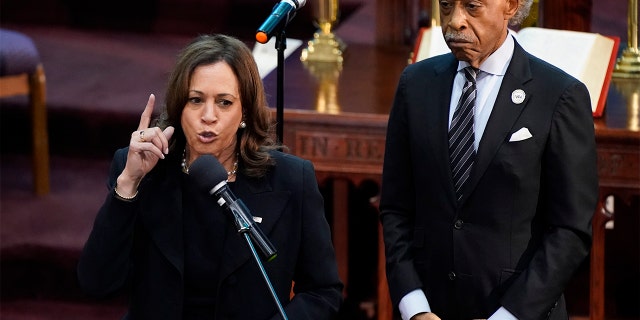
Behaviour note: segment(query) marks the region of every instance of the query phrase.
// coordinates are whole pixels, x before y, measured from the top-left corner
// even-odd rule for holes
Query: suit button
[[[461,229],[464,222],[461,220],[459,219],[455,221],[454,226],[455,229]]]
[[[455,280],[456,278],[456,274],[452,271],[451,270],[448,274],[449,279],[451,280]]]

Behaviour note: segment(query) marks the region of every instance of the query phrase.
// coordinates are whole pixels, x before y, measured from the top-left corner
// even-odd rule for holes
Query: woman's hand
[[[123,171],[117,179],[117,188],[119,194],[127,197],[135,195],[137,191],[137,187],[142,178],[157,164],[160,159],[164,159],[165,155],[169,153],[169,141],[174,132],[174,127],[170,126],[163,131],[158,127],[149,128],[154,108],[155,101],[155,97],[152,93],[141,116],[138,128],[131,135],[126,164]]]

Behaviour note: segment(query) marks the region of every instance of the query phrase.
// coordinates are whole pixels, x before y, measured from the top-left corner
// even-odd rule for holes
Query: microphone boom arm
[[[239,199],[228,204],[234,218],[238,233],[249,233],[252,240],[258,243],[258,247],[260,248],[263,255],[268,261],[272,261],[277,255],[275,248],[273,246],[268,239],[260,229],[256,227],[252,217],[248,217],[247,214],[249,210],[241,200]]]
[[[218,197],[217,203],[221,206],[227,205],[234,218],[234,222],[238,230],[238,233],[248,233],[254,241],[256,241],[263,255],[268,261],[272,261],[277,255],[276,249],[259,227],[256,226],[250,211],[242,201],[236,198],[229,192],[224,192],[224,189],[227,183],[225,179],[211,189],[210,194],[214,195]]]

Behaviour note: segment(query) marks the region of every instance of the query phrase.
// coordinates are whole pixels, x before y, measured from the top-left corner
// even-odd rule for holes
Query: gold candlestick
[[[638,0],[629,0],[628,15],[628,45],[617,62],[612,76],[620,78],[640,78],[640,52],[638,48]]]
[[[301,56],[301,61],[313,61],[336,62],[342,63],[343,59],[342,55],[346,47],[343,41],[333,33],[333,28],[338,20],[338,0],[319,0],[314,2],[315,23],[318,29],[314,34],[312,40],[308,41],[307,48],[303,49]]]
[[[342,64],[338,62],[316,61],[304,61],[303,63],[307,70],[314,76],[317,81],[315,105],[315,110],[319,113],[337,114],[340,113],[341,109],[338,99],[338,87],[339,79],[342,69]]]

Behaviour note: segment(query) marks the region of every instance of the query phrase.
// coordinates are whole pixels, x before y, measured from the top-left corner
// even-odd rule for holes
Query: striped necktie
[[[458,202],[462,197],[462,192],[464,184],[467,180],[475,159],[474,140],[474,110],[476,95],[476,79],[477,69],[470,66],[464,69],[465,77],[466,80],[460,100],[454,112],[449,133],[449,152],[454,183],[457,198]]]

